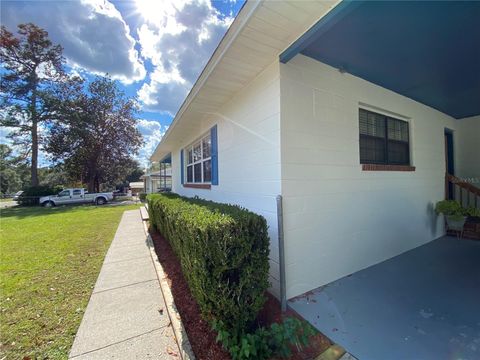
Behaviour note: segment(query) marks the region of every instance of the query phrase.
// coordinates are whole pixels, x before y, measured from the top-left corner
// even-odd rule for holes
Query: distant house
[[[264,216],[268,222],[271,241],[271,273],[272,293],[279,295],[279,267],[277,195],[283,196],[286,298],[291,298],[445,235],[444,225],[432,210],[435,202],[453,195],[451,185],[445,183],[446,173],[479,182],[480,172],[480,29],[477,14],[480,3],[426,2],[248,1],[237,16],[182,105],[169,129],[151,157],[153,161],[171,163],[173,191],[182,195],[238,204]],[[472,204],[480,204],[477,197],[468,197]]]
[[[168,191],[172,190],[172,170],[170,160],[168,157],[163,159],[163,161],[154,163],[152,165],[141,178],[144,182],[144,191],[148,194],[157,192]]]
[[[132,192],[133,195],[136,195],[140,193],[145,191],[144,186],[144,182],[142,181],[140,182],[131,182],[129,183],[129,187]]]

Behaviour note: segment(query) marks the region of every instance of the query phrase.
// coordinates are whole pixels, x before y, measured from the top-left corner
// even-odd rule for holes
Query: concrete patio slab
[[[480,358],[480,242],[449,237],[443,237],[393,258],[331,283],[290,301],[289,305],[318,329],[360,360],[407,359],[423,360],[436,359],[454,359],[471,360]]]
[[[69,358],[82,359],[157,359],[180,358],[181,354],[171,327],[171,320],[168,314],[154,264],[152,260],[139,210],[132,210],[124,213],[103,265],[71,350]]]

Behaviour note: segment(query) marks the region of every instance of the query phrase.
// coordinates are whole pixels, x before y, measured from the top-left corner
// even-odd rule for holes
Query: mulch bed
[[[176,306],[179,312],[194,353],[198,360],[217,360],[230,359],[229,354],[222,348],[221,344],[216,343],[216,338],[217,334],[212,330],[208,323],[201,318],[199,306],[192,296],[182,272],[180,264],[169,243],[156,231],[150,228],[150,234],[159,260],[167,276],[167,280],[172,292]]]
[[[183,275],[180,264],[170,245],[163,236],[156,231],[150,228],[150,234],[152,238],[157,256],[167,276],[167,281],[171,289],[175,304],[179,312],[194,353],[198,360],[227,360],[231,358],[227,351],[220,344],[215,341],[217,334],[211,328],[208,323],[201,318],[199,307],[191,294],[187,283]],[[278,300],[266,292],[267,300],[263,308],[258,315],[257,321],[260,326],[267,326],[275,322],[280,322],[286,316],[293,316],[302,318],[290,309],[286,314],[282,314]],[[300,350],[294,349],[294,353],[290,360],[301,360],[312,359],[319,354],[326,350],[331,344],[328,338],[320,333],[312,337],[309,347]]]

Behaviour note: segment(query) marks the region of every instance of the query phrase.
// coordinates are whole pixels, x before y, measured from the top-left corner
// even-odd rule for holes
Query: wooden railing
[[[462,206],[467,207],[474,206],[472,207],[480,208],[480,189],[472,184],[461,179],[453,175],[447,173],[445,177],[445,198],[459,201]]]

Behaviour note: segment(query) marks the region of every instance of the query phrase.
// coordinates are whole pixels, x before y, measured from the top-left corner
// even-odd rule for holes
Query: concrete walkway
[[[147,239],[138,209],[124,212],[113,241],[107,253],[100,273],[70,353],[70,359],[181,359],[180,351],[175,338],[153,262],[147,244]]]

